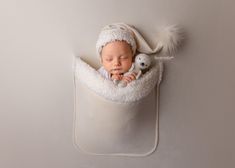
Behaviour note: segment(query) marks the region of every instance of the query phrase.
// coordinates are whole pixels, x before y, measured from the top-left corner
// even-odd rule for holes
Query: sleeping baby
[[[122,80],[128,83],[135,79],[135,73],[132,73],[124,76],[124,73],[128,72],[132,65],[133,60],[133,56],[134,56],[130,46],[127,42],[123,41],[116,41],[108,43],[106,46],[104,46],[101,52],[101,59],[102,67],[98,70],[104,77],[113,80],[117,85],[117,82]]]
[[[100,33],[96,45],[96,49],[100,59],[102,66],[98,71],[104,78],[114,81],[116,84],[121,81],[127,83],[129,83],[137,78],[136,73],[130,73],[123,75],[132,68],[133,64],[134,57],[136,56],[136,52],[141,53],[148,54],[152,54],[156,53],[162,49],[162,45],[158,45],[153,49],[151,49],[140,33],[132,26],[128,25],[124,23],[116,23],[105,26]]]

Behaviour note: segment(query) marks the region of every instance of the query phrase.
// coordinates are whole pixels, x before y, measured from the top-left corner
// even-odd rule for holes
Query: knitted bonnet
[[[135,54],[137,50],[139,53],[150,54],[154,54],[159,52],[162,51],[166,54],[171,54],[175,51],[179,44],[182,38],[180,29],[176,26],[175,25],[171,26],[164,27],[159,33],[157,38],[157,42],[156,47],[152,49],[143,37],[136,29],[136,28],[130,25],[123,23],[113,23],[115,24],[110,24],[104,27],[101,31],[98,38],[96,45],[96,50],[98,55],[101,56],[101,52],[103,47],[109,43],[115,41],[126,41],[131,47],[134,55]]]

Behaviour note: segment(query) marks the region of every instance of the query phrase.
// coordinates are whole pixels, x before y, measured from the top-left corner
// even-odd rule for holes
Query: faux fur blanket
[[[111,81],[102,77],[97,70],[92,67],[82,60],[80,57],[76,57],[75,60],[75,78],[80,81],[97,94],[109,100],[121,103],[128,103],[136,101],[141,99],[142,98],[147,96],[153,90],[155,86],[160,84],[163,70],[163,63],[160,61],[156,61],[149,71],[144,74],[143,76],[136,80],[130,83],[126,86],[127,87],[121,88],[117,86]]]

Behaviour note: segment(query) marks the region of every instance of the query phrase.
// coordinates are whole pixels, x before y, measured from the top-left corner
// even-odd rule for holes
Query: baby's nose
[[[115,59],[114,62],[115,65],[119,65],[120,64],[120,60],[119,59]]]

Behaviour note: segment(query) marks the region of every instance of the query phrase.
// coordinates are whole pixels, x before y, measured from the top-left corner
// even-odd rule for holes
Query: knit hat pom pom
[[[179,47],[181,43],[184,38],[182,29],[177,25],[170,25],[172,26],[167,26],[160,28],[160,30],[158,36],[158,45],[162,46],[161,52],[164,54],[169,55],[171,55],[175,53]]]

